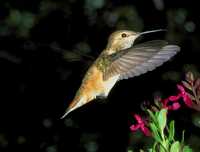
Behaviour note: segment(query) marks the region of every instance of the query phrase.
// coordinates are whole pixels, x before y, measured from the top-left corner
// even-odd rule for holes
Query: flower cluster
[[[194,73],[188,72],[186,75],[186,80],[184,81],[182,81],[183,86],[187,89],[187,94],[192,101],[192,105],[193,106],[189,107],[197,111],[200,111],[200,78],[194,78],[196,77],[192,74]]]
[[[187,145],[185,145],[184,140],[184,131],[182,137],[180,141],[175,139],[175,124],[174,120],[168,123],[167,118],[167,113],[170,111],[177,110],[181,108],[183,106],[200,111],[200,78],[195,79],[193,74],[191,73],[187,73],[186,76],[186,80],[181,82],[183,83],[181,84],[177,84],[177,90],[178,90],[177,94],[173,95],[170,96],[164,99],[160,97],[156,97],[154,100],[154,104],[152,107],[150,104],[150,110],[146,107],[149,107],[149,102],[144,102],[143,109],[145,108],[145,110],[148,114],[148,119],[143,119],[140,115],[136,114],[133,114],[133,116],[136,121],[136,123],[130,126],[130,130],[133,132],[139,130],[146,136],[150,136],[154,139],[154,143],[153,146],[148,149],[149,152],[158,152],[156,151],[165,152],[163,151],[170,152],[175,152],[179,151],[186,152],[192,152],[192,149]]]
[[[151,136],[151,134],[149,130],[146,126],[146,121],[143,120],[139,115],[135,114],[133,116],[136,120],[137,122],[138,123],[134,125],[134,124],[130,126],[130,130],[133,132],[139,129],[143,132],[145,136]]]
[[[169,96],[168,98],[161,100],[163,99],[160,99],[161,105],[161,109],[172,110],[176,110],[180,108],[181,106],[180,99],[182,99],[187,107],[191,108],[193,107],[193,103],[188,94],[185,90],[183,86],[181,85],[177,85],[177,86],[179,93],[177,95]],[[151,134],[151,133],[148,128],[147,125],[146,121],[141,118],[142,117],[137,114],[135,114],[132,116],[136,119],[137,123],[130,126],[130,130],[133,132],[139,129],[145,134],[143,135],[150,136]]]
[[[176,95],[175,96],[171,96],[163,100],[160,101],[163,103],[163,108],[166,108],[168,110],[176,110],[180,108],[181,106],[181,105],[179,101],[182,97],[182,99],[187,107],[191,108],[193,104],[193,103],[189,96],[182,85],[177,85],[177,87],[179,91],[180,92]],[[172,102],[172,104],[169,103]]]
[[[181,82],[183,83],[177,85],[178,93],[177,95],[173,95],[168,97],[164,99],[159,98],[156,105],[158,105],[159,109],[155,110],[157,111],[160,109],[173,110],[177,110],[183,106],[181,103],[182,100],[186,107],[194,109],[198,111],[200,111],[200,78],[195,79],[193,74],[190,72],[189,71],[186,75],[186,80]],[[151,133],[148,128],[147,125],[146,121],[141,118],[142,117],[134,113],[133,117],[136,119],[137,123],[130,126],[130,130],[133,132],[139,129],[145,134],[143,135],[150,136],[151,134]],[[152,105],[152,109],[155,109],[154,105],[153,107]]]

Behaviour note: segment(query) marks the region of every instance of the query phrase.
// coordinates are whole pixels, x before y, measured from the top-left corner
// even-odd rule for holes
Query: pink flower
[[[186,92],[183,86],[179,85],[177,85],[177,87],[179,91],[178,95],[172,96],[170,96],[162,101],[163,105],[163,108],[165,108],[169,110],[176,110],[180,108],[181,106],[178,100],[182,98],[184,102],[186,105],[187,106],[190,108],[192,107],[192,101]],[[172,104],[170,106],[169,103],[171,100]]]
[[[149,130],[145,125],[145,121],[143,120],[142,119],[139,115],[135,114],[134,115],[135,120],[136,118],[137,124],[135,125],[131,125],[130,128],[131,131],[134,132],[139,129],[143,132],[145,136],[151,136],[151,132]]]
[[[180,108],[180,104],[177,102],[171,104],[173,105],[168,105],[168,104],[171,100],[170,101],[168,97],[167,99],[165,99],[161,102],[163,102],[163,108],[167,109],[168,110],[176,110]]]
[[[187,106],[191,108],[193,103],[192,102],[192,101],[186,92],[183,86],[179,85],[177,85],[177,87],[179,90],[184,102]]]

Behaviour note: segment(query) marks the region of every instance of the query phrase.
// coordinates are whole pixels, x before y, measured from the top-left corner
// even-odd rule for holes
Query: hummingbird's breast
[[[93,64],[89,69],[86,74],[82,82],[82,84],[78,92],[80,93],[77,93],[81,96],[85,96],[88,102],[93,99],[94,99],[98,96],[104,96],[104,97],[108,96],[108,95],[110,91],[117,81],[119,77],[120,76],[115,76],[110,78],[107,80],[103,80],[103,73],[102,69],[97,66],[97,64]]]

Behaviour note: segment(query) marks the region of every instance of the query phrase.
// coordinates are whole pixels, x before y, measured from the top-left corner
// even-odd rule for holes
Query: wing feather
[[[175,55],[179,50],[180,52],[180,47],[176,45],[168,45],[166,41],[158,40],[153,40],[155,41],[151,41],[133,46],[133,47],[126,50],[120,51],[114,54],[110,55],[110,60],[111,60],[110,64],[106,70],[104,74],[104,79],[107,79],[111,77],[116,75],[120,75],[119,79],[126,79],[146,73],[147,71],[151,71],[155,69],[156,67],[160,66],[165,62]]]

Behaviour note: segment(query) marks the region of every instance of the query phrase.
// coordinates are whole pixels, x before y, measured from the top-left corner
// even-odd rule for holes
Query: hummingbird
[[[118,81],[138,76],[152,70],[161,65],[172,57],[178,52],[180,51],[180,47],[176,45],[168,44],[168,42],[164,40],[153,40],[138,44],[134,44],[135,40],[142,35],[149,33],[163,31],[162,28],[158,30],[146,31],[141,33],[128,30],[120,30],[116,31],[109,36],[107,45],[105,49],[101,53],[99,56],[90,67],[86,73],[83,79],[80,87],[75,96],[73,100],[69,105],[65,113],[61,118],[61,119],[68,115],[69,113],[82,106],[90,102],[99,97],[103,97],[106,98],[113,87]]]

